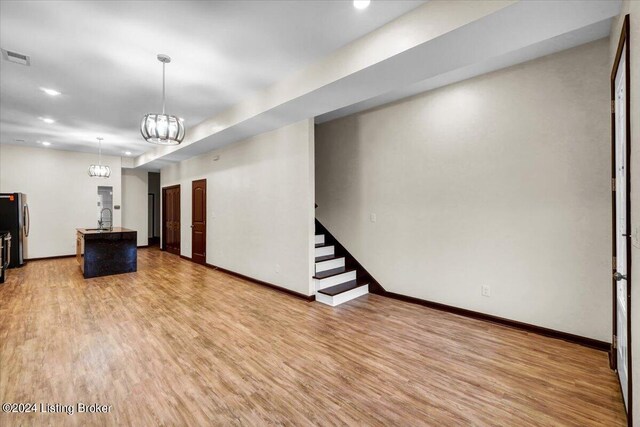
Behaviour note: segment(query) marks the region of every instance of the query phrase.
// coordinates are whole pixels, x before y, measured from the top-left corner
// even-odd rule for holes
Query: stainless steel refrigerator
[[[27,240],[29,233],[30,220],[29,215],[29,210],[27,202],[27,196],[23,193],[0,193],[0,230],[5,230],[10,232],[11,236],[11,248],[9,268],[20,267],[24,265],[27,254]]]

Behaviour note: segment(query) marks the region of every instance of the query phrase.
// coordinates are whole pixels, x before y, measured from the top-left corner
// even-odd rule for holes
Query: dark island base
[[[84,234],[84,277],[88,278],[133,272],[137,271],[137,234],[135,231]]]

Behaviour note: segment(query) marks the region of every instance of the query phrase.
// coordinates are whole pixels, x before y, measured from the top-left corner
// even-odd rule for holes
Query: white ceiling
[[[163,165],[159,162],[178,161],[310,117],[317,117],[320,121],[337,117],[497,69],[598,39],[608,34],[610,19],[620,13],[620,0],[532,1],[512,2],[429,2],[382,28],[377,30],[302,71],[293,78],[281,80],[277,85],[189,129],[186,140],[179,146],[158,148],[134,159],[135,166]]]
[[[157,53],[166,53],[174,59],[167,67],[167,111],[185,119],[187,128],[230,107],[249,95],[267,87],[416,7],[425,1],[378,1],[362,12],[354,9],[350,1],[170,1],[0,1],[0,47],[31,56],[30,68],[0,60],[0,143],[38,146],[38,141],[50,141],[52,149],[91,151],[96,149],[95,136],[104,136],[103,150],[108,154],[121,155],[127,150],[136,156],[152,148],[139,134],[139,119],[146,113],[161,110],[161,65],[155,58]],[[40,91],[39,87],[52,88],[63,94],[52,98]],[[57,121],[53,124],[45,124],[38,117],[50,117]]]

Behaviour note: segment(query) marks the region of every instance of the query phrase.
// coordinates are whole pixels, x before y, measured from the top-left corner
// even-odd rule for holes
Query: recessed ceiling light
[[[130,151],[126,151],[124,154],[128,156],[132,154]]]
[[[367,8],[370,4],[370,0],[354,0],[353,2],[353,6],[357,9],[362,10]]]
[[[44,146],[50,146],[51,144],[51,143],[47,141],[43,141],[40,143]]]
[[[39,117],[39,119],[48,124],[52,124],[55,123],[55,120],[50,118],[44,117]]]
[[[57,96],[61,94],[62,93],[53,89],[45,88],[41,87],[40,90],[41,90],[45,93],[51,96]]]

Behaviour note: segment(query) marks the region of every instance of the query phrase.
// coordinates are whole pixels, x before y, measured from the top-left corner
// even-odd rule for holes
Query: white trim
[[[334,249],[335,249],[333,245],[329,246],[327,246],[315,248],[315,257],[334,255]]]
[[[367,284],[339,294],[334,296],[330,296],[325,294],[319,293],[316,294],[316,301],[334,307],[356,298],[357,298],[368,293],[368,284]]]
[[[356,279],[356,272],[357,271],[353,270],[323,279],[314,279],[315,287],[316,291],[322,289],[333,286],[350,281]]]
[[[345,266],[345,257],[339,257],[341,258],[330,259],[332,260],[320,261],[315,263],[315,269],[316,273],[320,273],[320,272],[332,269],[343,267]]]

